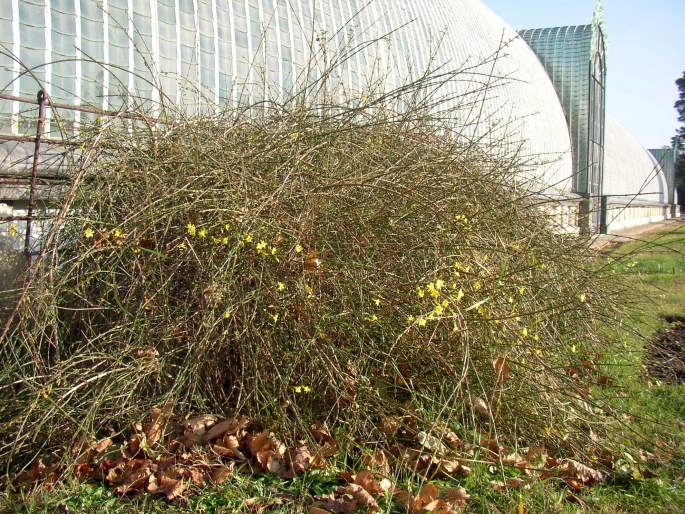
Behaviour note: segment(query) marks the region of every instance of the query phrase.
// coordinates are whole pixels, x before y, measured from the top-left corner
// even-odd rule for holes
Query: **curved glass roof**
[[[607,115],[604,178],[604,194],[610,197],[611,201],[617,202],[634,203],[648,202],[653,203],[667,203],[668,189],[667,180],[661,167],[653,155],[642,147],[636,138],[611,117]]]
[[[569,134],[563,111],[549,77],[529,46],[479,0],[226,0],[6,0],[0,18],[0,89],[16,95],[34,97],[40,82],[56,101],[115,109],[128,100],[120,95],[125,90],[154,103],[160,100],[160,92],[192,109],[212,109],[224,102],[257,102],[264,99],[283,98],[303,84],[312,84],[331,63],[338,62],[326,88],[341,99],[356,100],[370,88],[378,90],[395,88],[421,76],[428,69],[444,74],[445,83],[435,90],[433,100],[444,100],[446,106],[461,105],[459,125],[481,137],[507,140],[510,150],[522,145],[524,156],[550,162],[542,170],[546,187],[570,192],[572,171]],[[17,102],[0,102],[0,131],[18,134],[32,131],[31,119],[22,116],[22,106]],[[65,111],[61,113],[76,124],[87,115]],[[461,74],[451,75],[447,72],[460,69]],[[8,56],[13,52],[21,63]]]

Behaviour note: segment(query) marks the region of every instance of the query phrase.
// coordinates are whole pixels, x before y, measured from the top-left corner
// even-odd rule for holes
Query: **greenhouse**
[[[0,165],[7,174],[30,168],[33,145],[23,140],[36,136],[36,93],[41,88],[53,107],[46,109],[44,134],[57,138],[77,131],[82,124],[96,119],[99,111],[126,109],[134,104],[153,110],[166,103],[181,105],[189,112],[208,113],[230,106],[283,101],[302,91],[320,95],[322,88],[335,102],[359,105],[370,90],[379,95],[432,73],[441,78],[432,100],[472,137],[497,141],[502,152],[515,153],[526,165],[525,185],[548,201],[548,207],[564,230],[596,232],[613,228],[607,205],[632,194],[641,207],[623,209],[621,227],[669,217],[676,199],[666,191],[624,190],[663,173],[657,161],[639,160],[614,159],[611,155],[632,155],[630,149],[610,148],[610,144],[629,144],[642,157],[644,152],[631,137],[619,137],[605,124],[606,42],[601,7],[590,25],[524,30],[518,34],[479,0],[434,0],[418,3],[408,0],[305,0],[290,2],[283,0],[10,0],[0,12],[0,132],[3,136]],[[2,185],[3,213],[18,217],[27,210],[25,189],[13,182]],[[46,162],[38,172],[49,175],[57,164]],[[654,187],[664,188],[672,179],[654,181]]]

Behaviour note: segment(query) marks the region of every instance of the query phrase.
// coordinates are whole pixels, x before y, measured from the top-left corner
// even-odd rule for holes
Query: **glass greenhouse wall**
[[[546,176],[559,194],[570,193],[571,174],[570,143],[563,114],[550,79],[527,44],[479,0],[174,0],[4,0],[0,14],[0,90],[15,96],[35,98],[39,86],[56,102],[115,110],[135,101],[152,108],[166,101],[182,105],[191,112],[219,109],[222,104],[254,104],[266,99],[282,99],[316,82],[328,68],[324,90],[336,100],[361,102],[369,90],[379,93],[397,88],[423,76],[426,72],[439,73],[440,87],[431,91],[431,98],[442,110],[463,107],[458,123],[464,135],[486,135],[509,146],[502,151],[516,152],[522,145],[531,169],[538,167],[539,188]],[[35,111],[14,100],[0,103],[0,133],[29,134],[35,133]],[[53,116],[45,125],[54,136],[59,128],[69,131],[95,115],[60,110],[66,126],[58,127]],[[483,76],[490,76],[487,87],[483,87]],[[482,111],[472,106],[481,102]]]
[[[568,124],[573,146],[574,191],[595,200],[602,194],[601,188],[604,156],[606,57],[604,36],[599,21],[589,25],[524,30],[519,33],[535,52],[551,78],[563,107]]]
[[[676,165],[678,154],[676,148],[672,147],[664,147],[666,148],[652,149],[649,150],[663,170],[667,182],[668,190],[668,203],[674,206],[678,203],[676,197],[675,177],[676,173]]]

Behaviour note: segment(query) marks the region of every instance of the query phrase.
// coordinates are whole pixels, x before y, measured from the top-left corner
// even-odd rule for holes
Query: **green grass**
[[[677,513],[685,511],[685,385],[666,385],[649,379],[642,370],[643,345],[659,327],[664,326],[663,315],[685,314],[685,225],[681,224],[649,235],[638,241],[622,245],[607,257],[618,275],[626,276],[632,293],[626,300],[629,306],[623,323],[609,331],[607,336],[615,340],[615,350],[605,357],[604,365],[615,379],[614,387],[595,392],[625,416],[610,431],[608,441],[623,472],[617,474],[607,483],[576,493],[554,480],[534,482],[529,491],[494,492],[490,482],[519,474],[486,465],[475,465],[471,476],[459,482],[472,496],[467,512],[516,512],[520,501],[526,513],[574,513],[579,512],[618,513]],[[104,512],[108,513],[141,512],[258,512],[260,507],[268,507],[269,512],[303,512],[313,496],[326,494],[342,483],[333,470],[313,472],[289,481],[265,475],[252,476],[242,475],[222,486],[206,489],[191,497],[186,504],[170,504],[152,497],[118,498],[103,486],[73,482],[59,485],[49,492],[0,495],[0,512]],[[654,453],[655,459],[649,462],[641,462],[637,448]],[[380,503],[385,512],[400,511],[389,502]]]

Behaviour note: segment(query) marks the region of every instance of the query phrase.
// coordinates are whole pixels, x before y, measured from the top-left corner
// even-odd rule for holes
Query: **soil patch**
[[[673,384],[685,383],[685,316],[667,316],[665,320],[671,324],[656,333],[653,339],[647,348],[646,365],[650,375],[655,378]]]

